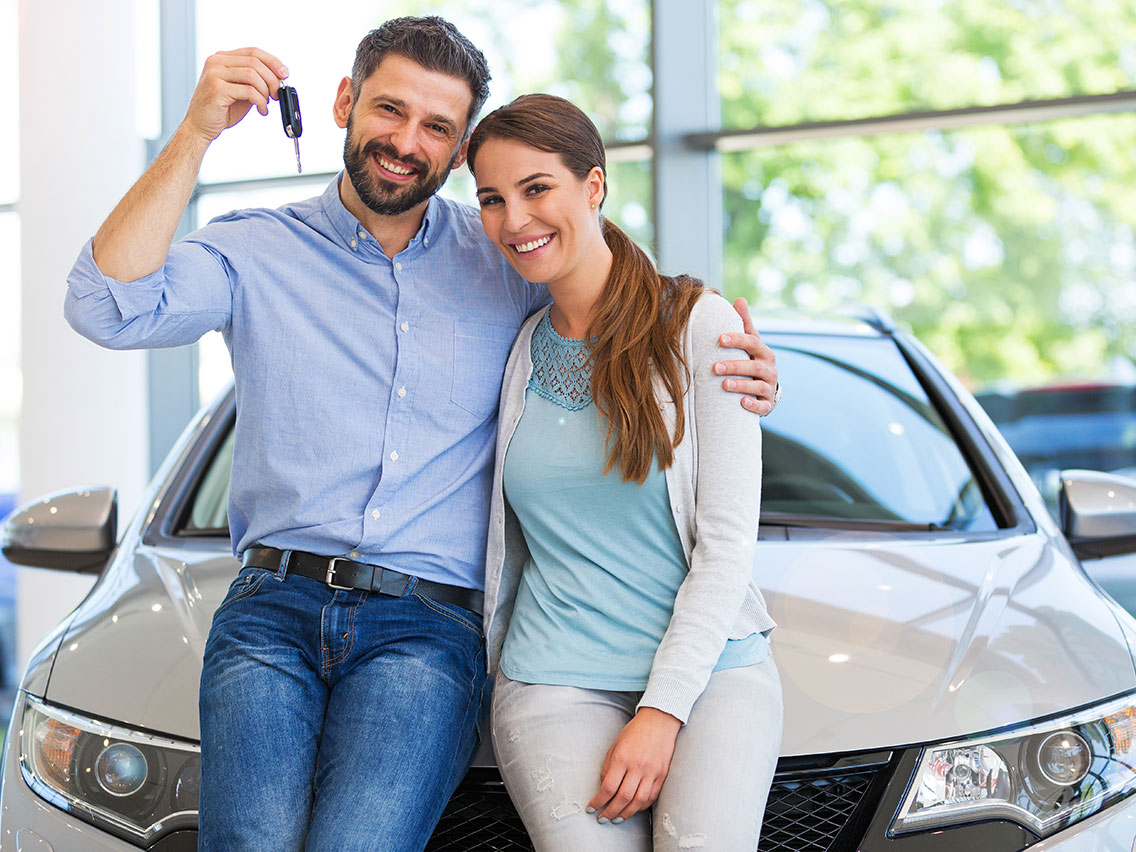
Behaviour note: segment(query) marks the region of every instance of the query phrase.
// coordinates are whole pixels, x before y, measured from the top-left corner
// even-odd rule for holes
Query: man
[[[254,47],[210,57],[175,137],[84,248],[70,276],[65,315],[78,332],[103,345],[118,348],[182,345],[218,328],[230,349],[236,382],[237,416],[229,521],[235,549],[245,565],[214,618],[205,654],[201,691],[202,776],[200,845],[203,850],[421,850],[475,748],[485,667],[480,612],[498,389],[510,344],[522,320],[549,299],[543,287],[519,279],[483,235],[476,211],[434,195],[451,170],[463,165],[470,128],[487,95],[489,74],[482,54],[451,25],[435,17],[388,21],[361,41],[351,77],[341,82],[334,106],[335,122],[346,129],[345,170],[321,196],[275,210],[236,210],[170,246],[209,143],[254,107],[264,116],[288,71],[276,58]],[[776,372],[769,356],[729,366],[741,391],[765,397],[745,404],[767,409]],[[734,335],[751,356],[768,353],[755,335]]]

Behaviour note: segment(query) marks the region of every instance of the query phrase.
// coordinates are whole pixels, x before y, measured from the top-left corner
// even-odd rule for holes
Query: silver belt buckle
[[[347,562],[352,561],[342,557],[332,557],[329,562],[325,578],[325,583],[333,589],[342,590],[353,590],[355,587],[339,585],[333,582],[336,571],[335,564],[340,561]]]

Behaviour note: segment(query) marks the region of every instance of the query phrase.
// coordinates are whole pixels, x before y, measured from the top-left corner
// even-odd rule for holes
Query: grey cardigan
[[[705,687],[728,638],[742,638],[756,632],[767,632],[775,626],[752,575],[760,506],[761,458],[761,418],[743,409],[736,394],[725,392],[711,367],[719,359],[746,356],[739,350],[722,350],[717,340],[722,333],[741,331],[739,317],[720,295],[707,291],[693,307],[683,341],[691,377],[684,394],[685,431],[666,476],[671,508],[690,570],[678,593],[670,623],[655,655],[648,684],[639,704],[667,711],[685,723],[693,705]],[[490,674],[496,670],[528,550],[515,514],[503,498],[502,473],[506,452],[524,408],[525,392],[532,370],[531,337],[547,308],[530,317],[519,331],[505,369],[501,397],[487,556],[484,622]],[[672,434],[674,425],[674,408],[657,378],[654,391]]]

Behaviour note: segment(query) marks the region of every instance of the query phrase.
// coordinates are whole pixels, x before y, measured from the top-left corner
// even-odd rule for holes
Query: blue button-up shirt
[[[279,208],[239,210],[220,217],[174,245],[163,268],[137,281],[123,282],[104,276],[94,262],[89,241],[69,275],[64,314],[77,332],[110,348],[164,347],[192,343],[209,330],[220,330],[229,349],[235,374],[237,417],[228,520],[236,554],[254,544],[356,558],[428,579],[474,588],[482,588],[499,389],[511,341],[526,316],[549,301],[546,288],[523,281],[484,235],[475,209],[441,198],[431,198],[421,230],[392,260],[340,201],[337,177],[319,197]]]

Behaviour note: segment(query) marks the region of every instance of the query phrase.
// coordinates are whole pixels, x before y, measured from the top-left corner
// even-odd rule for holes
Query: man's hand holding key
[[[289,73],[287,68],[279,59],[258,48],[243,48],[235,51],[224,51],[213,54],[205,61],[204,69],[190,101],[184,124],[207,141],[212,141],[225,129],[239,123],[254,104],[261,115],[268,116],[270,101],[276,99],[276,94]]]

